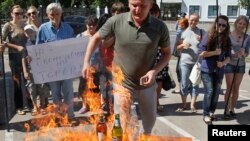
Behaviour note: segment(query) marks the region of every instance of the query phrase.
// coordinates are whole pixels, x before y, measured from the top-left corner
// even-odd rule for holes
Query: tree
[[[7,18],[10,14],[9,15],[11,4],[12,6],[13,2],[12,0],[4,0],[6,1],[1,1],[0,8],[1,18]]]
[[[250,8],[250,0],[239,0],[239,5],[243,8],[245,9]]]
[[[112,4],[117,1],[121,1],[122,2],[126,5],[128,4],[128,1],[126,0],[0,0],[0,13],[2,16],[2,18],[6,18],[9,16],[10,8],[14,5],[18,4],[19,5],[23,8],[26,9],[28,6],[33,5],[37,7],[37,8],[40,7],[41,4],[43,8],[47,7],[48,4],[52,2],[60,2],[63,8],[75,7],[73,6],[76,5],[80,7],[81,5],[85,4],[87,8],[100,6],[100,8],[104,8],[106,6],[109,8],[111,8]],[[245,0],[240,0],[243,1]]]

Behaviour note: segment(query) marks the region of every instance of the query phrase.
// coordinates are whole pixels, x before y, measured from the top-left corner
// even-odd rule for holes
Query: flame
[[[63,114],[66,112],[67,106],[62,104],[58,106],[53,104],[49,105],[46,110],[48,114],[44,116],[37,116],[31,121],[32,127],[28,122],[23,125],[27,132],[24,140],[27,141],[43,140],[60,141],[98,141],[96,130],[96,126],[99,120],[99,114],[105,113],[100,109],[102,99],[99,92],[93,90],[97,88],[94,82],[94,76],[95,70],[91,67],[90,71],[92,75],[87,81],[87,89],[84,93],[83,101],[88,105],[91,113],[87,120],[81,120],[79,126],[74,126],[68,119],[67,114]],[[124,107],[120,107],[126,112],[131,112],[131,107],[128,107],[132,101],[128,90],[122,87],[122,83],[124,79],[122,71],[119,67],[114,66],[112,69],[113,76],[113,80],[116,84],[113,93],[118,93],[125,97],[125,102]],[[121,126],[125,128],[123,137],[123,141],[135,141],[131,137],[135,131],[137,131],[139,126],[138,121],[131,117],[121,116],[122,121],[128,121]],[[109,117],[106,117],[106,123],[108,128],[107,135],[104,141],[112,141],[112,136],[111,136],[114,118],[112,111]],[[154,136],[139,136],[139,133],[137,137],[140,141],[168,141],[168,138],[161,138]],[[110,102],[110,109],[114,108],[113,107],[112,102]],[[34,125],[36,132],[31,132]],[[175,139],[169,138],[169,141]],[[185,141],[183,140],[175,140],[178,141]]]

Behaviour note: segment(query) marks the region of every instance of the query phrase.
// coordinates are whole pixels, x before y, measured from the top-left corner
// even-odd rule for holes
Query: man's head
[[[146,19],[153,4],[153,0],[129,0],[129,5],[130,11],[132,15],[132,17],[135,23],[139,24],[143,24],[141,23]]]
[[[62,12],[62,8],[60,4],[58,3],[52,3],[47,6],[46,12],[48,16],[48,17],[52,23],[53,26],[59,26],[59,25],[61,21]]]
[[[122,13],[126,11],[124,4],[121,2],[116,2],[112,4],[111,11],[112,15],[116,15]]]
[[[36,34],[36,32],[32,25],[29,24],[24,27],[25,36],[30,39],[33,40],[35,40]]]
[[[95,15],[91,15],[89,16],[88,16],[85,22],[87,30],[88,31],[90,35],[94,35],[95,34],[98,21],[97,17]]]
[[[185,12],[181,12],[180,15],[181,18],[185,18],[186,17],[186,13]]]
[[[158,18],[160,14],[160,10],[159,6],[155,3],[153,3],[152,8],[150,10],[151,15],[157,18]]]

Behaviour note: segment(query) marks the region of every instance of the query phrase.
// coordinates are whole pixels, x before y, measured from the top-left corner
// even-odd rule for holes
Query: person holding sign
[[[36,44],[39,44],[49,42],[66,39],[74,37],[74,33],[72,28],[67,24],[61,21],[62,9],[61,5],[58,3],[51,3],[46,7],[46,12],[50,21],[45,23],[40,26],[37,36],[36,40]],[[71,79],[67,79],[65,80],[56,81],[52,82],[48,82],[50,89],[52,93],[53,102],[56,106],[57,104],[58,112],[60,113],[65,111],[60,111],[62,110],[67,110],[68,118],[70,119],[74,118],[73,101],[73,80]],[[63,97],[64,101],[61,101]]]

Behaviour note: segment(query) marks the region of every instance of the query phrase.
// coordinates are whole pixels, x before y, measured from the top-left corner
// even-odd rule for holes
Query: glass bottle
[[[105,139],[107,135],[107,126],[105,122],[105,116],[103,115],[101,115],[99,119],[99,121],[96,127],[96,132],[98,137],[98,141],[105,141]]]
[[[123,131],[121,125],[120,119],[120,115],[118,114],[115,115],[114,125],[112,131],[112,141],[122,141],[123,137]]]

